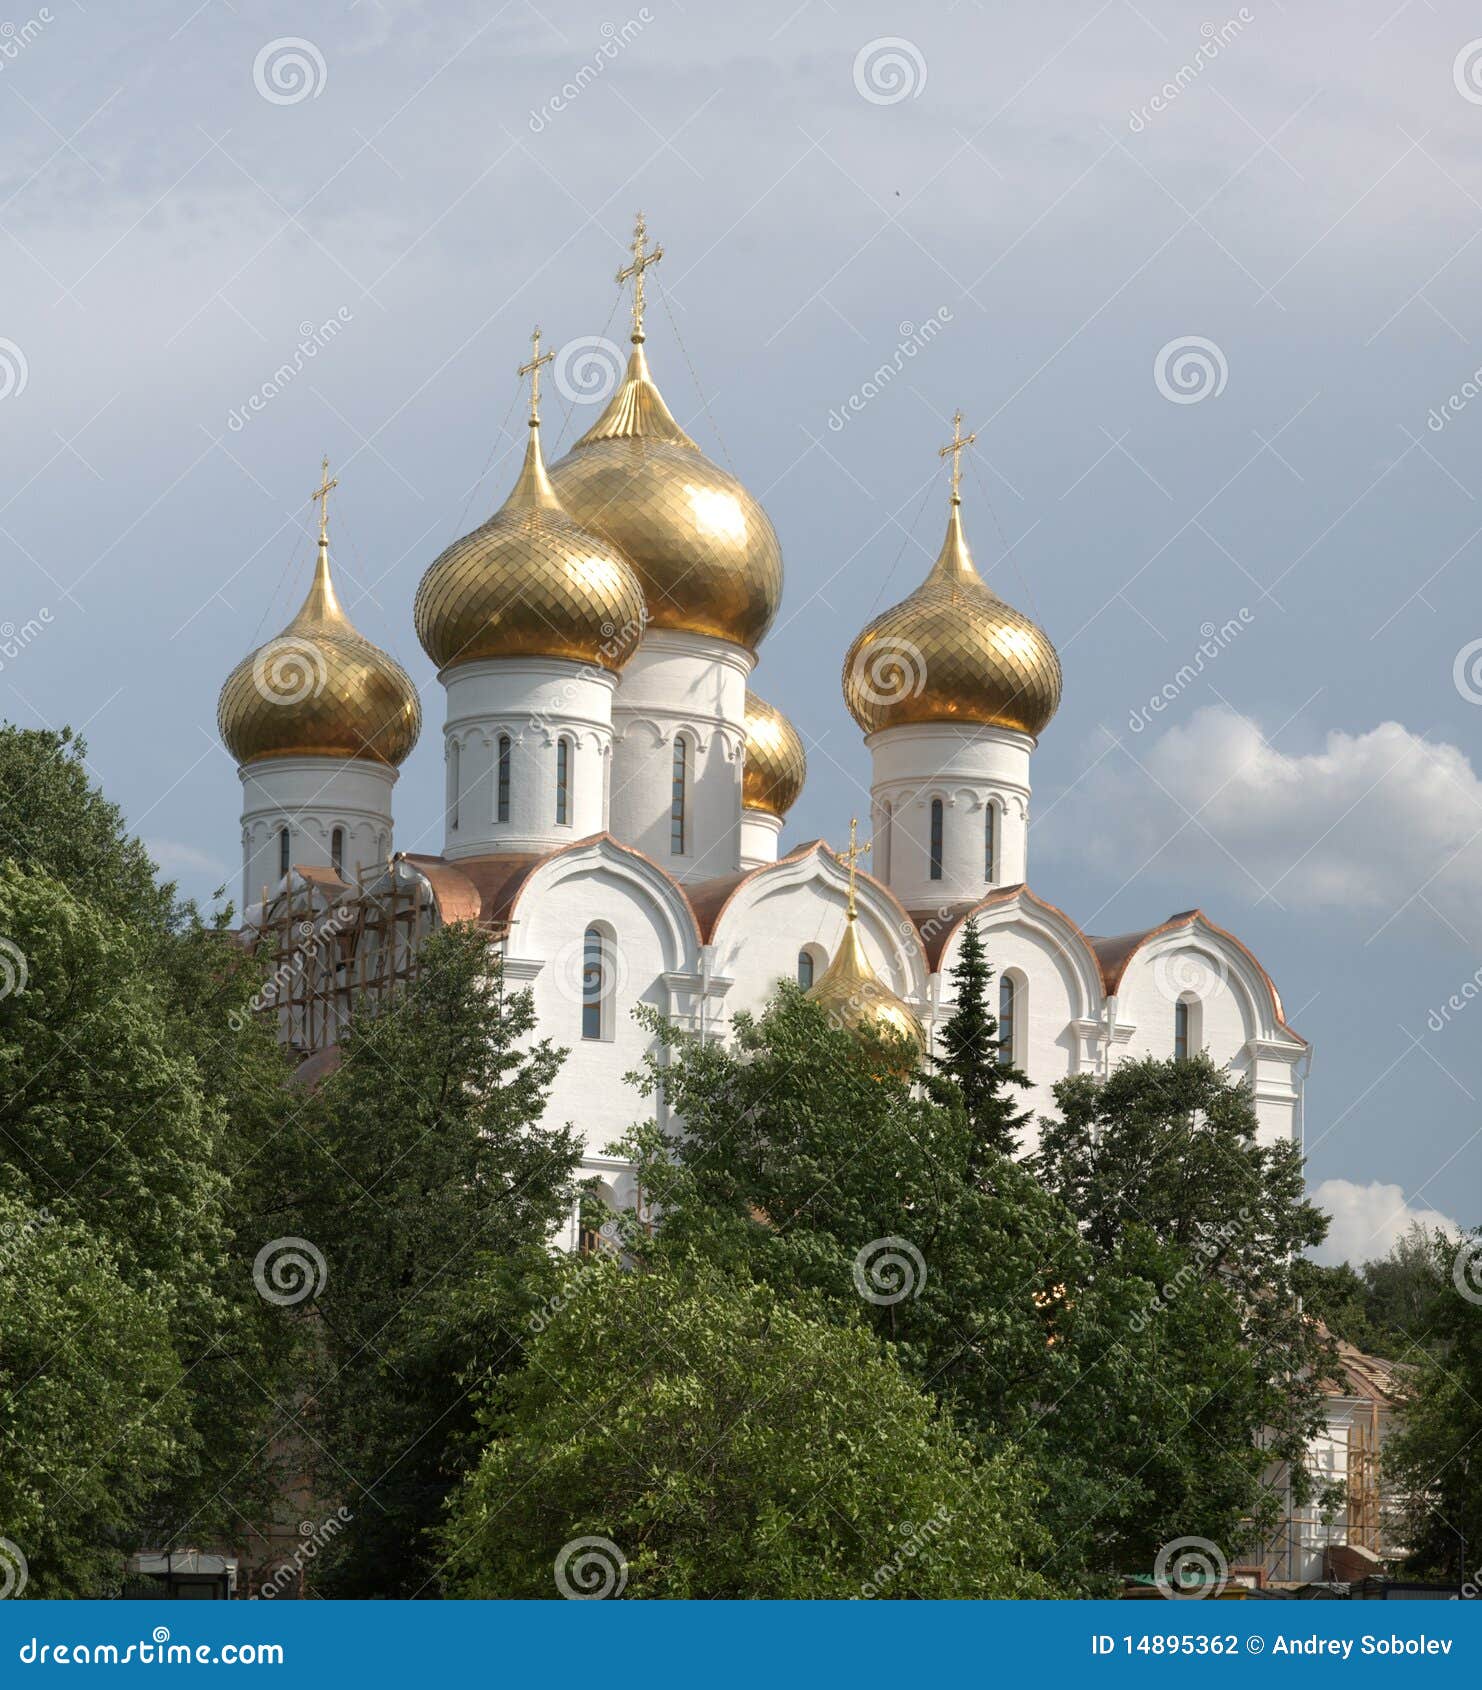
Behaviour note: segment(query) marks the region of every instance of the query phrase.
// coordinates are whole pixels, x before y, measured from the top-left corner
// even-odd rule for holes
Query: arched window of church
[[[290,831],[287,826],[283,826],[279,833],[279,872],[280,878],[285,877],[289,874],[291,865],[291,848]]]
[[[1186,999],[1175,1004],[1174,1015],[1174,1059],[1178,1061],[1187,1060],[1190,1054],[1190,1006]]]
[[[984,878],[990,884],[995,884],[997,877],[997,809],[991,800],[985,807],[985,843]]]
[[[563,735],[556,743],[556,824],[561,825],[570,825],[571,741]]]
[[[1000,979],[998,1021],[999,1063],[1005,1066],[1015,1066],[1017,1030],[1016,1026],[1019,994],[1018,983],[1011,975],[1001,975]]]
[[[451,740],[448,747],[448,819],[450,831],[457,831],[459,823],[459,807],[461,779],[461,748],[458,740]]]
[[[601,1040],[610,1035],[609,983],[609,958],[607,937],[598,926],[587,928],[584,936],[582,982],[582,1039],[587,1040]]]
[[[512,743],[509,735],[501,734],[498,739],[497,756],[497,780],[496,785],[497,821],[502,823],[510,820],[511,765]]]
[[[943,875],[943,847],[944,807],[941,799],[933,799],[930,808],[930,832],[929,875],[931,880],[941,880]]]
[[[332,867],[336,875],[343,877],[344,853],[344,827],[335,827],[332,832],[331,839],[331,859]]]
[[[686,822],[688,755],[687,742],[683,735],[675,735],[672,769],[671,825],[671,854],[682,855],[686,848]]]
[[[798,953],[797,962],[797,977],[798,985],[805,990],[809,989],[813,986],[815,978],[814,958],[808,950],[802,950]]]

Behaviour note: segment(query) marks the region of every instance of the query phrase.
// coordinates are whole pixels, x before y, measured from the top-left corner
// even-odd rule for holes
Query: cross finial
[[[664,255],[663,247],[657,245],[650,251],[646,251],[647,232],[644,214],[640,211],[637,216],[631,250],[633,255],[632,262],[618,272],[617,279],[620,286],[631,279],[634,283],[632,313],[632,340],[636,345],[645,339],[643,327],[645,300],[645,286],[644,273],[649,266],[658,262]]]
[[[839,859],[847,863],[849,876],[848,887],[847,918],[852,921],[856,916],[856,902],[855,893],[857,860],[870,852],[872,842],[868,839],[862,844],[856,844],[857,818],[852,817],[850,823],[850,844],[846,851],[838,853]]]
[[[319,543],[321,547],[327,547],[327,530],[328,526],[327,511],[328,494],[338,486],[338,479],[329,477],[329,461],[326,455],[322,461],[321,472],[321,484],[311,497],[320,505],[320,524]]]
[[[539,401],[540,371],[543,365],[554,361],[555,352],[548,352],[542,355],[540,351],[541,337],[541,328],[537,324],[532,331],[532,359],[519,367],[518,374],[522,377],[529,374],[531,379],[530,425],[535,428],[539,421]]]
[[[939,448],[939,457],[952,456],[951,494],[951,503],[955,506],[960,504],[960,468],[962,451],[977,440],[977,432],[964,437],[961,433],[962,414],[959,408],[954,414],[953,423],[953,438],[950,443]]]

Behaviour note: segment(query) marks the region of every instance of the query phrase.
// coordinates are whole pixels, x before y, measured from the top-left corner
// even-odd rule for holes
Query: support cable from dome
[[[1012,569],[1023,590],[1035,621],[1041,621],[1037,594],[1019,566],[1017,558],[1005,534],[988,486],[975,460],[971,465],[974,474],[979,483],[983,499],[1000,541],[1000,556]]]
[[[678,324],[667,299],[667,289],[660,288],[659,296],[699,397],[707,422],[719,445],[731,474],[740,479],[723,436],[710,410],[708,399],[678,328]]]
[[[876,593],[867,613],[867,617],[873,616],[899,565],[907,545],[913,539],[925,508],[926,503],[935,485],[935,476],[931,475],[924,485],[920,503],[909,525],[903,528],[903,538],[899,549]]]
[[[456,524],[457,531],[462,533],[472,501],[480,491],[482,484],[492,471],[499,453],[498,441],[507,433],[509,421],[521,397],[522,385],[517,381],[515,393],[494,437],[494,441],[484,465],[470,489]]]

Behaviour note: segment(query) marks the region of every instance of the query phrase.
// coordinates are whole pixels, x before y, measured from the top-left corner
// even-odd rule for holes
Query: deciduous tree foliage
[[[471,927],[451,927],[428,940],[418,978],[381,1013],[357,1018],[342,1040],[342,1064],[313,1099],[314,1150],[293,1209],[293,1230],[323,1252],[328,1274],[311,1307],[322,1342],[310,1451],[320,1494],[341,1497],[355,1516],[319,1583],[344,1595],[438,1595],[438,1558],[425,1532],[441,1519],[442,1501],[472,1458],[473,1387],[524,1359],[519,1320],[524,1276],[550,1271],[543,1260],[551,1236],[572,1206],[579,1145],[566,1124],[543,1121],[546,1096],[562,1055],[545,1040],[533,1041],[534,1019],[529,993],[507,993],[492,966],[485,936]]]
[[[1045,1544],[1034,1520],[1034,1488],[1012,1457],[976,1462],[962,1437],[867,1331],[816,1319],[794,1302],[716,1270],[631,1272],[599,1260],[571,1266],[525,1369],[509,1377],[491,1397],[484,1424],[489,1447],[453,1503],[443,1539],[455,1595],[555,1597],[562,1549],[580,1538],[607,1539],[586,1568],[589,1594],[603,1578],[632,1598],[1027,1597],[1053,1593],[1033,1567]],[[567,1557],[562,1578],[580,1580],[580,1561]]]

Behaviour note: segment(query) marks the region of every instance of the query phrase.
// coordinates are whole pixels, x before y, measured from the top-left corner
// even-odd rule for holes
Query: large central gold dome
[[[615,545],[631,564],[643,588],[649,626],[707,635],[754,650],[775,618],[782,594],[782,559],[776,532],[761,505],[736,479],[707,459],[674,419],[650,377],[640,337],[635,337],[625,379],[597,422],[550,471],[561,504],[575,521]]]
[[[426,571],[417,593],[413,615],[420,642],[440,669],[484,659],[524,656],[554,657],[619,671],[639,644],[643,625],[643,593],[631,567],[615,547],[574,520],[555,495],[541,456],[538,420],[532,419],[523,469],[506,502],[488,521],[447,548]]]
[[[846,706],[867,734],[902,725],[948,722],[1008,729],[1037,737],[1058,709],[1062,685],[1061,664],[1052,642],[1034,622],[1001,600],[976,571],[962,528],[959,501],[954,493],[945,540],[934,566],[914,593],[870,622],[853,641],[845,660],[842,682]]]

